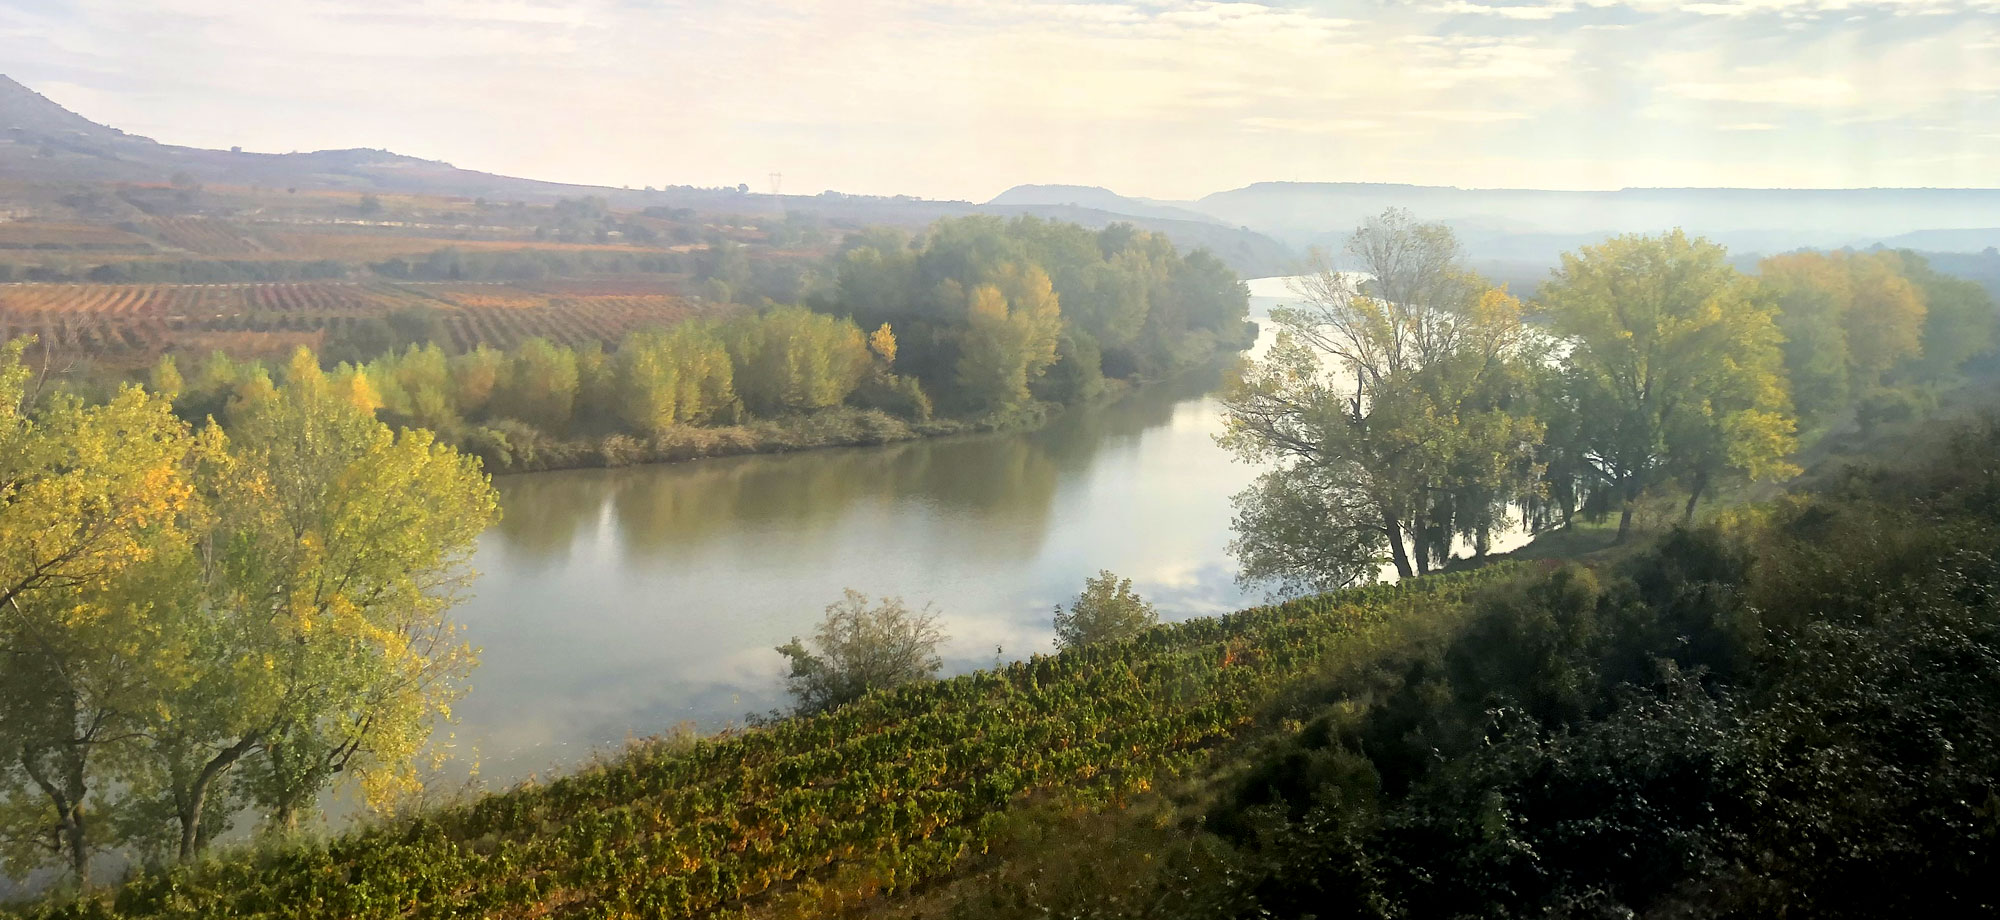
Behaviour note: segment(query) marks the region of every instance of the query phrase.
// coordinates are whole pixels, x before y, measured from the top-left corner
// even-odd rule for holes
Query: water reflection
[[[1217,367],[1139,391],[1113,404],[1072,411],[1033,432],[647,467],[534,474],[500,479],[504,521],[481,539],[475,597],[456,614],[484,655],[455,727],[461,751],[476,751],[488,781],[505,783],[537,770],[572,764],[594,750],[689,719],[708,729],[782,705],[776,645],[809,629],[844,587],[938,605],[952,638],[945,652],[949,670],[966,669],[1050,647],[1050,611],[1102,567],[1132,578],[1169,618],[1214,613],[1256,601],[1237,587],[1226,550],[1231,497],[1253,477],[1212,443],[1221,421],[1211,394],[1222,377]]]

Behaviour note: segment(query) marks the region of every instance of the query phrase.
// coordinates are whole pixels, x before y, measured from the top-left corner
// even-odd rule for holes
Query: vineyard
[[[151,248],[149,241],[138,235],[108,225],[79,223],[59,223],[40,221],[0,221],[0,250],[80,250],[104,252],[145,251]]]
[[[638,329],[675,324],[697,313],[697,305],[664,291],[659,285],[579,282],[547,290],[498,284],[404,285],[370,282],[284,282],[199,285],[0,284],[0,340],[33,333],[44,351],[137,367],[169,351],[205,352],[218,348],[245,356],[278,354],[299,344],[314,345],[355,325],[402,310],[432,310],[448,339],[438,344],[456,353],[484,345],[509,348],[538,335],[566,345],[609,344]]]
[[[829,713],[691,743],[644,747],[602,768],[339,838],[325,847],[148,874],[106,898],[38,909],[36,918],[183,917],[695,917],[748,908],[828,909],[942,877],[995,842],[1008,809],[1033,794],[1109,808],[1207,765],[1216,752],[1251,733],[1275,696],[1317,670],[1334,650],[1378,626],[1460,608],[1470,592],[1515,570],[1497,568],[1361,589],[1158,628],[1132,639],[868,697]]]
[[[159,218],[149,222],[152,233],[169,246],[195,254],[210,256],[245,256],[269,251],[269,247],[248,234],[240,227],[221,220],[202,218]]]

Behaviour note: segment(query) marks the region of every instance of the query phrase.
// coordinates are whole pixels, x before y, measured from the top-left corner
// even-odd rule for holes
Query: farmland
[[[612,342],[637,329],[673,324],[694,315],[715,310],[669,292],[669,282],[567,282],[548,286],[458,283],[447,284],[318,281],[304,282],[213,284],[0,284],[0,336],[37,335],[45,350],[66,356],[86,356],[110,365],[141,366],[168,352],[202,353],[218,348],[246,356],[267,356],[303,344],[317,347],[329,336],[400,311],[428,311],[445,333],[444,348],[459,352],[483,345],[510,348],[531,337],[543,337],[570,346]]]

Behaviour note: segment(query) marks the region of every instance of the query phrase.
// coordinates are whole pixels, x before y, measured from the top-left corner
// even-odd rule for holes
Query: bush
[[[946,639],[929,607],[912,612],[900,598],[884,597],[872,608],[863,594],[849,589],[841,600],[829,606],[809,649],[796,637],[776,650],[791,662],[786,686],[802,714],[818,713],[858,699],[870,692],[932,679],[943,665],[935,650]]]
[[[1055,642],[1059,648],[1068,649],[1090,644],[1132,637],[1159,623],[1155,607],[1133,592],[1131,579],[1121,579],[1109,571],[1101,570],[1097,576],[1086,580],[1085,588],[1066,612],[1059,604],[1054,610]]]

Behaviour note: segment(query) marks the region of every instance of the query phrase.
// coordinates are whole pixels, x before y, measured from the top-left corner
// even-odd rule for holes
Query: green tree
[[[307,356],[295,359],[285,384],[271,400],[234,421],[227,443],[217,431],[198,478],[211,519],[196,545],[202,582],[196,602],[176,615],[187,661],[186,679],[166,690],[155,721],[143,735],[150,768],[142,783],[162,789],[180,828],[175,849],[183,860],[201,850],[218,823],[207,808],[236,790],[287,825],[336,774],[355,778],[371,802],[384,803],[412,781],[413,760],[435,721],[456,697],[473,657],[444,615],[465,584],[472,543],[497,515],[494,493],[474,460],[435,442],[426,430],[395,432],[345,398]],[[243,786],[230,786],[245,763],[255,764]]]
[[[1347,248],[1368,271],[1363,277],[1336,270],[1323,253],[1299,287],[1303,305],[1271,312],[1280,331],[1265,358],[1245,366],[1224,392],[1227,433],[1219,440],[1245,460],[1277,465],[1259,485],[1238,496],[1238,543],[1248,580],[1275,580],[1288,589],[1346,584],[1374,577],[1369,559],[1385,546],[1400,576],[1421,574],[1449,555],[1454,536],[1467,536],[1482,549],[1504,506],[1530,493],[1537,474],[1530,452],[1543,429],[1524,409],[1524,396],[1540,347],[1522,325],[1520,303],[1469,274],[1449,228],[1415,222],[1405,212],[1391,211],[1357,229]],[[1344,539],[1345,545],[1289,548],[1290,539]],[[1316,521],[1317,514],[1339,514],[1338,520]]]
[[[735,403],[735,377],[729,354],[716,330],[708,324],[684,323],[669,330],[634,333],[622,341],[615,358],[616,376],[620,386],[619,413],[621,420],[635,431],[655,436],[677,424],[697,424]]]
[[[1891,370],[1920,358],[1925,339],[1927,309],[1924,292],[1903,275],[1904,263],[1895,253],[1805,252],[1767,258],[1759,264],[1760,279],[1776,297],[1776,321],[1786,340],[1782,346],[1794,400],[1803,418],[1819,420],[1877,388]]]
[[[1563,257],[1562,266],[1542,289],[1542,302],[1557,333],[1571,344],[1566,360],[1583,409],[1582,451],[1620,507],[1619,540],[1629,535],[1635,501],[1647,490],[1678,478],[1689,489],[1688,514],[1720,474],[1732,471],[1758,479],[1779,477],[1791,469],[1786,459],[1794,445],[1793,421],[1774,309],[1751,282],[1731,269],[1721,246],[1676,232],[1659,237],[1621,236]]]
[[[840,405],[858,386],[874,364],[867,339],[853,321],[819,314],[800,307],[784,307],[734,321],[723,329],[738,388],[747,409],[762,414],[816,410]],[[886,339],[890,357],[894,355],[894,337]]]
[[[841,601],[828,606],[809,648],[796,637],[776,650],[789,661],[787,688],[802,714],[818,713],[857,699],[870,692],[931,679],[943,666],[936,649],[946,640],[930,607],[912,612],[900,598],[885,597],[872,607],[864,595],[849,589]]]
[[[29,826],[0,827],[0,839],[46,841],[63,859],[79,884],[88,886],[90,853],[107,841],[90,816],[95,797],[103,797],[103,751],[136,730],[135,718],[148,707],[142,675],[157,653],[148,641],[147,609],[152,600],[140,586],[147,565],[174,551],[194,493],[182,466],[193,445],[186,426],[172,415],[168,402],[129,386],[106,405],[88,406],[61,395],[36,414],[25,407],[29,374],[20,357],[29,340],[17,339],[0,348],[0,504],[0,778],[1,814]],[[16,870],[30,865],[10,858]]]
[[[455,356],[449,362],[452,403],[459,413],[468,418],[485,418],[489,413],[493,397],[507,375],[507,355],[481,344],[469,352]]]
[[[1010,264],[999,271],[994,282],[972,289],[967,305],[968,324],[964,331],[956,377],[966,403],[983,411],[997,411],[1020,406],[1030,399],[1029,384],[1055,362],[1061,327],[1061,307],[1046,274],[1039,269]]]
[[[1066,611],[1058,604],[1054,615],[1055,643],[1060,649],[1070,649],[1096,643],[1130,638],[1158,624],[1158,615],[1153,605],[1134,592],[1131,579],[1120,579],[1108,570],[1086,580],[1084,589]]]
[[[166,400],[170,403],[177,399],[186,386],[175,360],[172,355],[163,355],[150,372],[147,383],[148,389],[154,394]]]
[[[525,340],[514,352],[504,375],[496,382],[489,414],[494,417],[518,419],[551,434],[566,433],[574,415],[579,379],[575,353],[569,349],[538,337]]]
[[[1898,253],[1902,272],[1921,292],[1926,306],[1921,342],[1921,356],[1914,371],[1921,380],[1934,381],[1950,379],[1969,359],[1988,353],[1993,347],[1996,330],[1996,308],[1992,297],[1978,283],[1939,273],[1921,256],[1909,250]]]

